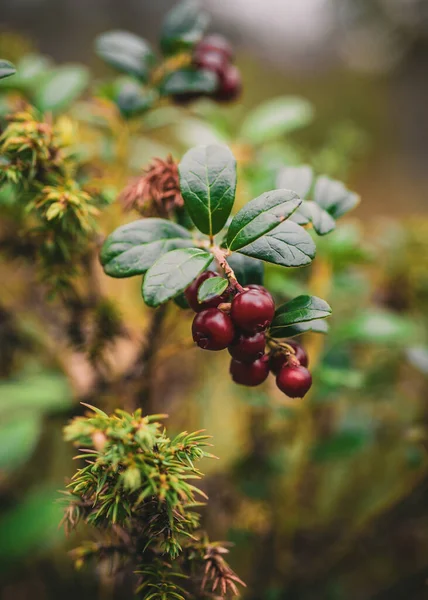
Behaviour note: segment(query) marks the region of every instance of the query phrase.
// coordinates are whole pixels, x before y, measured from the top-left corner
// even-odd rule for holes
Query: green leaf
[[[237,252],[228,257],[228,263],[233,270],[237,279],[242,286],[246,286],[252,284],[262,285],[264,280],[264,263],[257,259],[246,256]]]
[[[56,373],[43,372],[38,374],[28,375],[19,379],[5,381],[0,384],[0,421],[13,412],[19,412],[27,414],[31,412],[38,414],[50,413],[69,409],[72,404],[72,398],[70,388],[65,377]]]
[[[11,473],[24,464],[34,451],[42,431],[42,422],[40,417],[36,414],[18,414],[12,418],[3,419],[0,428],[0,472]]]
[[[301,295],[288,302],[285,303],[278,307],[275,313],[275,316],[270,328],[270,332],[273,337],[286,337],[287,333],[284,333],[284,328],[301,323],[326,318],[332,313],[331,309],[327,302],[315,296]]]
[[[311,104],[303,98],[288,96],[271,99],[265,102],[249,113],[242,124],[241,133],[242,138],[254,144],[260,144],[277,138],[303,127],[311,122],[313,115],[313,109]]]
[[[128,79],[120,84],[115,101],[122,115],[127,118],[137,116],[148,110],[153,104],[157,96],[152,91],[144,91],[139,83],[132,79]]]
[[[336,223],[335,219],[326,211],[319,206],[315,201],[303,201],[301,205],[293,215],[291,219],[301,225],[311,223],[315,231],[318,235],[326,235],[335,229]]]
[[[150,71],[155,61],[155,57],[152,49],[148,43],[142,38],[130,32],[119,30],[114,30],[102,34],[97,37],[95,43],[95,48],[96,54],[108,64],[114,68],[120,71],[136,77],[143,81],[147,80]]]
[[[285,221],[268,233],[259,238],[250,244],[238,250],[240,253],[272,263],[288,267],[299,267],[309,264],[315,256],[315,245],[310,235],[300,226],[290,221]]]
[[[183,50],[190,48],[200,40],[209,23],[209,17],[207,13],[201,9],[199,2],[192,0],[186,0],[181,2],[168,13],[162,25],[160,37],[160,45],[163,53],[167,55],[176,53]]]
[[[312,168],[306,164],[301,166],[290,166],[284,167],[279,171],[276,183],[278,187],[288,189],[294,191],[301,199],[307,199],[313,183],[314,175]]]
[[[5,566],[15,560],[28,556],[34,557],[34,554],[48,548],[65,536],[57,526],[63,514],[64,509],[58,501],[58,493],[55,488],[44,487],[33,491],[7,512],[3,512],[0,522],[0,565]]]
[[[220,277],[213,277],[204,281],[198,290],[197,297],[199,303],[205,302],[210,300],[216,297],[221,295],[227,288],[229,284],[227,279]]]
[[[7,60],[1,59],[0,62],[0,79],[3,79],[11,76],[15,74],[16,70],[13,64]]]
[[[172,222],[163,219],[153,218],[148,218],[135,221],[120,227],[107,237],[100,254],[100,260],[107,275],[118,278],[130,277],[136,275],[143,274],[163,255],[172,250],[194,246],[188,230]]]
[[[198,70],[190,67],[177,70],[167,75],[163,81],[159,84],[159,93],[163,96],[193,94],[212,94],[218,87],[219,81],[218,77],[214,72],[204,69]]]
[[[159,258],[147,272],[143,282],[142,291],[143,298],[147,305],[152,307],[156,307],[183,292],[194,279],[211,264],[213,257],[211,253],[197,248],[185,248],[171,251]]]
[[[339,218],[357,206],[360,200],[358,195],[348,190],[342,182],[331,179],[326,176],[320,176],[316,182],[314,192],[314,200],[335,219]]]
[[[43,56],[35,54],[30,54],[21,58],[17,66],[15,75],[12,80],[6,79],[0,80],[0,89],[18,89],[28,92],[29,90],[33,91],[37,89],[37,85],[45,79],[49,74],[51,64],[49,59]]]
[[[302,202],[295,193],[285,189],[279,189],[263,193],[262,195],[247,203],[234,217],[229,227],[227,237],[227,243],[230,250],[235,251],[249,244],[276,227],[287,218],[299,207]]]
[[[45,112],[51,111],[58,112],[67,109],[72,102],[83,93],[89,82],[89,73],[87,69],[81,66],[75,65],[69,65],[55,69],[48,75],[38,87],[35,96],[34,103],[40,111]]]
[[[330,461],[350,458],[366,447],[366,445],[372,441],[372,432],[364,428],[357,427],[349,428],[334,434],[326,440],[320,442],[312,448],[311,454],[313,461],[318,463]]]
[[[195,146],[185,154],[179,165],[180,185],[185,204],[192,220],[201,232],[210,235],[214,235],[222,229],[228,219],[234,202],[236,185],[236,160],[228,147],[219,145]]]
[[[406,355],[409,362],[420,371],[428,376],[428,347],[424,346],[414,346],[406,349]]]
[[[380,309],[370,309],[361,313],[341,327],[338,333],[346,339],[351,341],[367,343],[392,344],[403,344],[408,342],[414,340],[417,334],[417,327],[415,323],[408,318]]]
[[[276,337],[286,338],[290,338],[298,336],[308,332],[312,332],[316,333],[327,334],[329,330],[329,324],[323,319],[316,319],[287,326],[281,327],[279,336],[275,331],[272,335]]]

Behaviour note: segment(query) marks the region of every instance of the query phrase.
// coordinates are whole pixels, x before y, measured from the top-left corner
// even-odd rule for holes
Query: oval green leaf
[[[316,182],[314,190],[314,200],[335,219],[339,218],[357,206],[360,200],[358,195],[348,190],[342,182],[331,179],[326,176],[320,176]]]
[[[159,258],[147,272],[143,281],[142,292],[143,298],[147,305],[155,308],[184,291],[197,276],[211,264],[213,257],[211,253],[197,248],[188,248],[186,249],[179,249],[171,251]]]
[[[16,469],[23,465],[31,456],[36,446],[42,431],[42,422],[40,416],[35,413],[30,413],[26,414],[18,414],[11,418],[3,419],[0,428],[0,472],[11,473]]]
[[[286,189],[278,189],[264,193],[260,196],[249,202],[236,214],[232,221],[228,230],[227,239],[227,243],[230,250],[235,251],[247,245],[266,233],[273,229],[290,216],[300,205],[302,201],[294,192]]]
[[[203,69],[201,70],[196,70],[192,68],[183,68],[168,74],[159,86],[159,93],[163,96],[191,94],[211,94],[217,89],[219,82],[218,76],[214,72]]]
[[[136,77],[143,81],[147,80],[150,71],[155,62],[155,56],[151,47],[144,39],[130,32],[121,30],[114,30],[102,34],[98,36],[95,42],[95,51],[98,56],[108,64],[114,68],[120,71]]]
[[[186,207],[193,222],[200,231],[208,235],[214,235],[222,229],[229,216],[234,202],[236,186],[236,160],[228,147],[220,145],[196,146],[186,153],[179,164],[180,186]]]
[[[197,297],[199,303],[205,302],[210,300],[216,297],[221,295],[227,288],[229,284],[227,279],[220,277],[213,277],[204,281],[198,290]]]
[[[316,319],[314,320],[298,323],[292,325],[281,327],[280,331],[271,334],[275,337],[284,338],[290,338],[310,332],[325,334],[327,334],[329,330],[329,324],[325,320],[321,319]]]
[[[336,221],[327,211],[322,208],[314,201],[303,201],[300,207],[296,211],[291,218],[300,225],[311,223],[316,233],[321,236],[328,234],[336,228]]]
[[[311,104],[306,100],[299,97],[286,96],[272,99],[267,101],[260,105],[249,113],[243,123],[241,130],[241,137],[254,144],[258,144],[275,139],[300,128],[310,123],[313,117],[313,109]]]
[[[1,59],[0,62],[0,79],[3,79],[11,76],[15,74],[16,70],[13,64],[10,62],[6,60]]]
[[[326,318],[332,313],[331,308],[327,302],[315,296],[301,295],[282,305],[276,310],[274,319],[270,328],[270,332],[273,337],[287,337],[288,332],[284,329],[292,325],[296,325],[306,322]]]
[[[191,47],[200,40],[209,23],[209,17],[207,13],[201,9],[200,3],[195,0],[183,0],[167,14],[162,26],[160,38],[160,45],[163,53],[167,55],[176,53]]]
[[[301,166],[291,166],[283,167],[279,172],[276,181],[278,188],[285,188],[294,191],[300,198],[305,199],[307,198],[311,189],[314,177],[313,169],[307,165],[303,165]]]
[[[115,230],[106,240],[101,250],[100,260],[107,275],[117,278],[129,277],[145,273],[161,256],[175,249],[194,246],[188,229],[163,219],[153,218],[146,218],[124,225]]]
[[[259,238],[250,244],[239,249],[238,252],[268,262],[288,267],[300,267],[309,264],[314,258],[316,249],[313,241],[310,235],[301,227],[292,221],[286,220],[274,229]]]
[[[238,252],[228,256],[228,263],[233,270],[237,279],[242,286],[246,286],[252,284],[262,285],[264,280],[264,263],[257,259],[246,256]]]
[[[37,89],[35,96],[34,103],[39,110],[43,112],[51,111],[56,112],[67,109],[73,101],[81,95],[87,86],[89,81],[89,74],[87,69],[78,65],[67,65],[54,70],[43,81]]]

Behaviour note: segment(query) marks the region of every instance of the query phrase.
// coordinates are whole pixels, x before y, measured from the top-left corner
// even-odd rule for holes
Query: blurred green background
[[[244,82],[244,94],[237,105],[220,107],[205,103],[171,113],[167,127],[140,136],[129,157],[130,174],[145,166],[152,155],[180,154],[189,146],[215,139],[230,143],[241,165],[240,196],[244,201],[275,185],[275,178],[285,165],[307,163],[317,171],[343,180],[363,198],[359,207],[329,236],[318,241],[318,257],[313,266],[284,276],[273,267],[266,270],[265,283],[279,301],[306,290],[326,298],[334,309],[329,336],[304,335],[314,370],[314,386],[309,402],[300,406],[279,396],[271,384],[251,391],[232,385],[227,375],[227,356],[205,357],[191,350],[157,361],[152,372],[156,412],[168,411],[172,430],[207,428],[213,436],[218,461],[204,465],[210,502],[203,519],[211,537],[235,542],[230,562],[248,585],[243,598],[254,600],[419,600],[428,597],[428,412],[426,403],[428,388],[428,171],[428,4],[422,0],[211,0],[203,3],[213,16],[212,30],[226,34],[234,43]],[[74,470],[73,451],[62,442],[62,426],[80,410],[58,359],[44,341],[44,320],[33,308],[26,270],[20,266],[11,276],[8,260],[1,257],[0,330],[0,600],[75,598],[89,599],[132,598],[132,586],[127,576],[113,577],[106,563],[93,570],[75,571],[68,553],[78,542],[78,535],[66,540],[58,525],[63,511],[57,492]],[[93,38],[104,30],[126,28],[155,42],[162,17],[173,3],[129,0],[1,0],[0,56],[17,62],[30,51],[49,55],[57,62],[82,62],[98,79],[112,75],[93,54]],[[300,97],[309,101],[307,116],[267,142],[249,147],[240,140],[241,124],[258,105],[278,96]],[[116,281],[108,291],[140,326],[145,321],[137,283],[121,291]],[[170,311],[164,331],[165,346],[188,335],[190,315]],[[113,408],[121,401],[101,392],[98,404]],[[17,321],[10,319],[10,306],[16,307]]]

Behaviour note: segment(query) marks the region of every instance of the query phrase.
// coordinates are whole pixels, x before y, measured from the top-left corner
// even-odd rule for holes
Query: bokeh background
[[[266,284],[280,300],[303,289],[327,298],[334,308],[331,333],[325,340],[308,336],[307,341],[316,380],[308,409],[283,401],[270,386],[249,393],[229,384],[226,356],[208,360],[192,352],[160,361],[154,370],[155,406],[170,413],[172,429],[208,428],[221,461],[206,465],[206,487],[211,501],[204,520],[211,536],[235,542],[230,561],[249,586],[243,597],[253,600],[421,600],[428,597],[428,407],[428,301],[428,2],[421,0],[205,0],[203,4],[213,16],[211,28],[233,40],[245,90],[237,106],[208,106],[175,113],[170,128],[141,139],[131,158],[132,167],[145,167],[151,155],[181,154],[190,145],[216,139],[229,141],[239,159],[249,160],[239,137],[239,124],[257,105],[277,96],[299,96],[309,101],[314,115],[305,124],[252,151],[262,169],[242,171],[241,197],[247,200],[270,180],[269,167],[305,162],[317,171],[343,180],[363,197],[360,206],[332,235],[319,243],[319,267],[283,277],[274,267],[266,271]],[[41,334],[28,314],[21,310],[22,326],[32,339],[31,352],[10,371],[7,358],[11,341],[7,317],[0,316],[0,600],[72,598],[132,598],[130,582],[112,577],[108,565],[76,573],[67,552],[78,543],[78,538],[66,539],[58,526],[63,507],[55,501],[66,477],[73,473],[72,451],[62,440],[62,426],[77,410],[71,389],[52,359],[39,360],[34,339]],[[173,3],[162,0],[2,0],[0,11],[0,56],[12,60],[35,50],[58,61],[87,64],[96,79],[112,75],[93,52],[93,37],[108,29],[129,29],[155,44],[162,19]],[[120,292],[115,281],[108,290],[140,327],[145,322],[137,285]],[[10,305],[18,287],[2,263],[4,305]],[[168,315],[177,337],[188,335],[190,318]]]

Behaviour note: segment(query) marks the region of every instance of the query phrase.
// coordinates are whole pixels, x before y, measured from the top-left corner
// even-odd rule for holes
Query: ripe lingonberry
[[[196,48],[196,52],[215,52],[221,54],[229,61],[233,59],[233,51],[232,47],[228,41],[224,36],[217,34],[210,34],[205,37],[197,44]]]
[[[270,368],[273,373],[277,375],[283,366],[287,363],[288,359],[288,355],[283,352],[275,352],[270,355]],[[294,357],[298,360],[301,366],[308,367],[308,356],[306,352],[302,346],[296,342],[292,340],[288,340],[285,342],[295,350]]]
[[[199,69],[204,69],[215,72],[222,78],[228,63],[226,57],[221,53],[216,52],[212,51],[197,51],[193,57],[193,62],[195,66]]]
[[[231,305],[231,318],[236,325],[243,330],[252,333],[262,331],[267,328],[272,321],[275,313],[275,307],[274,302],[269,292],[255,289],[250,289],[237,294],[234,298]]]
[[[195,315],[192,325],[192,331],[193,339],[201,349],[217,351],[224,349],[233,341],[235,332],[232,321],[228,315],[216,308],[209,308]]]
[[[268,359],[267,355],[265,355],[251,363],[241,362],[232,358],[230,365],[230,373],[235,383],[247,386],[257,386],[264,382],[268,376],[269,372]]]
[[[242,87],[241,75],[238,68],[234,65],[228,65],[222,75],[219,88],[213,97],[220,102],[226,102],[234,100],[240,95]]]
[[[200,312],[209,308],[216,308],[221,303],[226,301],[229,294],[227,290],[222,295],[214,297],[210,300],[200,303],[197,296],[199,288],[204,281],[210,278],[218,276],[214,271],[207,270],[201,273],[184,292],[186,300],[191,308],[196,312]]]
[[[292,366],[287,365],[282,367],[276,378],[276,383],[279,389],[292,399],[297,397],[301,398],[304,397],[312,385],[312,377],[307,368],[300,365]]]
[[[263,356],[266,344],[266,340],[264,332],[259,332],[252,335],[241,333],[238,334],[228,349],[231,356],[235,359],[242,362],[253,362],[262,356]]]

